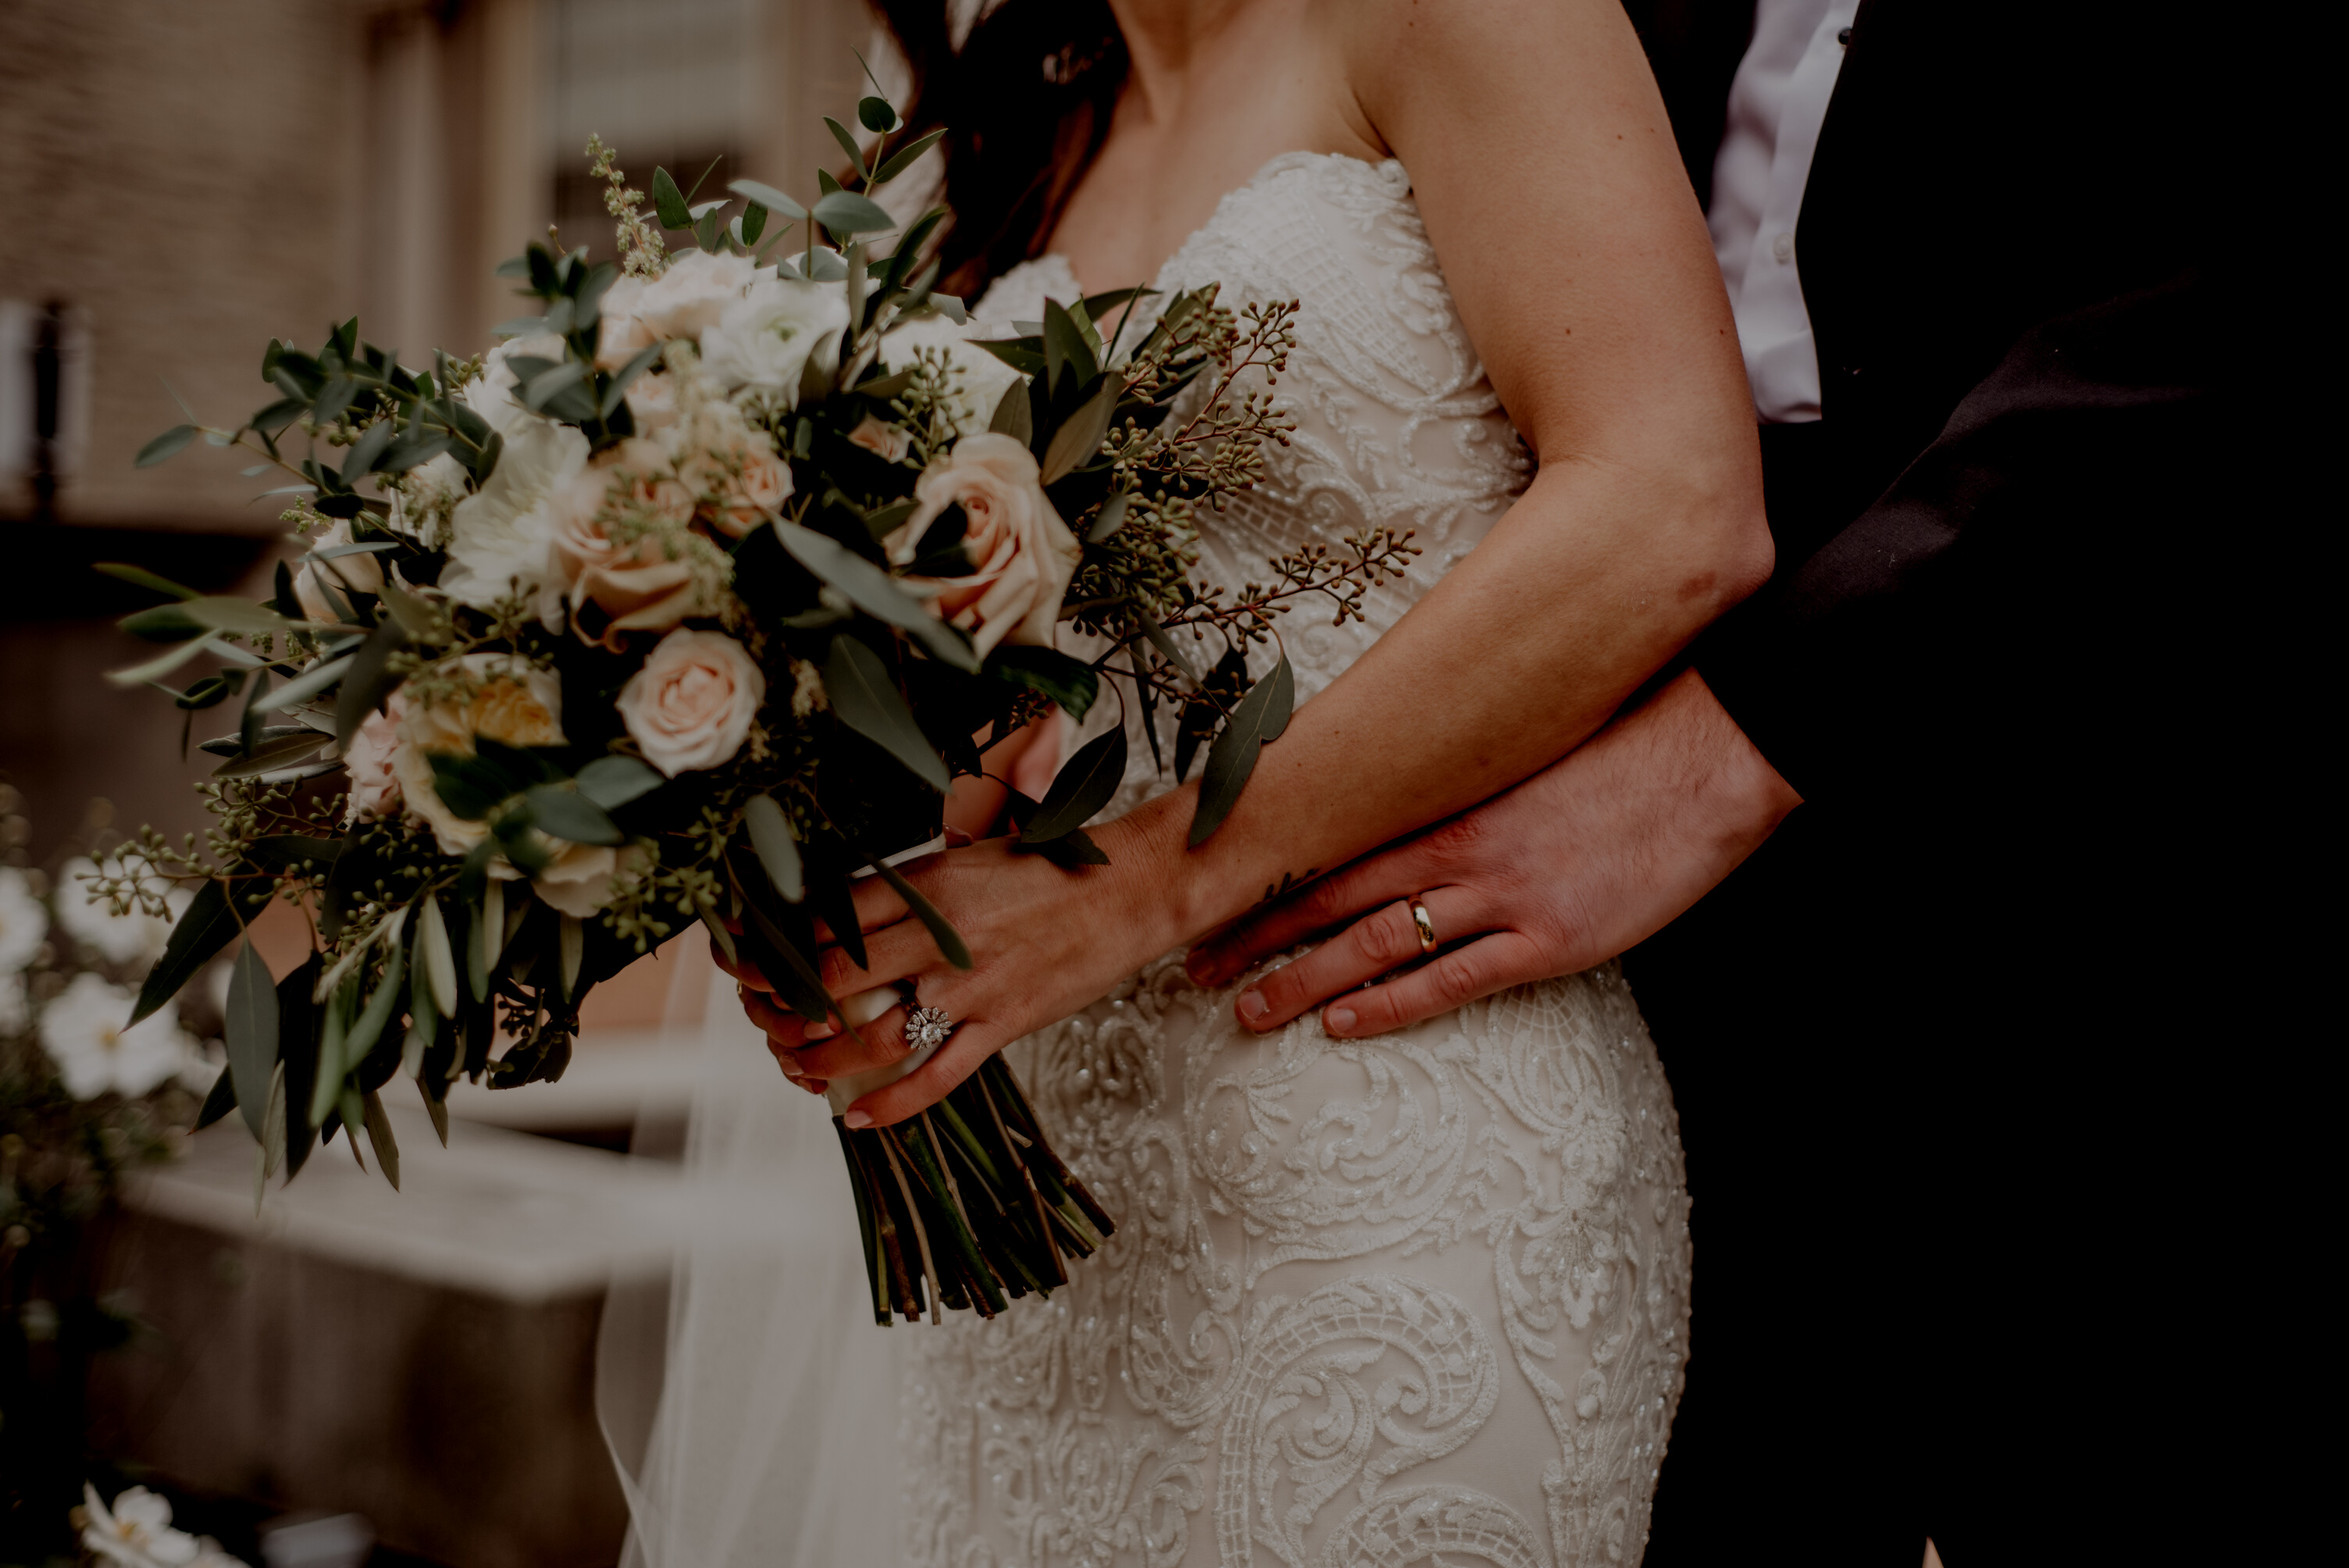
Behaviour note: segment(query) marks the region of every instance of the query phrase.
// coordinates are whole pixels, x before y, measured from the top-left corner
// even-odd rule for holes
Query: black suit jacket
[[[1724,1561],[1785,1544],[1805,1562],[1913,1565],[1929,1530],[1953,1567],[2082,1550],[2038,1513],[2061,1497],[2092,1552],[2116,1508],[2161,1511],[2170,1464],[2131,1461],[2165,1425],[2127,1358],[2065,1357],[2065,1418],[2138,1493],[2094,1493],[2079,1449],[2020,1440],[2015,1409],[1984,1392],[2053,1376],[2051,1338],[2122,1345],[2142,1328],[2182,1197],[2162,1180],[2190,1054],[2247,1016],[2239,990],[2179,985],[2179,918],[2228,923],[2245,899],[2237,780],[2199,727],[2244,707],[2276,655],[2246,606],[2271,560],[2258,537],[2230,529],[2231,332],[2242,294],[2230,257],[2224,39],[2135,9],[1863,0],[1816,154],[1795,242],[1823,377],[1823,421],[1764,429],[1765,485],[1779,557],[1771,584],[1701,638],[1687,657],[1806,804],[1712,897],[1625,960],[1672,1078],[1688,1151],[1698,1264],[1690,1384],[1659,1492],[1652,1563]],[[1631,0],[1698,191],[1706,193],[1729,82],[1752,29],[1749,4]]]

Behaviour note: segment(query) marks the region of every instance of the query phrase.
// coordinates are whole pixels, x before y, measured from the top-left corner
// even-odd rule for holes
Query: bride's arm
[[[854,1113],[885,1124],[934,1101],[994,1049],[1092,1001],[1149,959],[1232,919],[1287,878],[1308,876],[1495,795],[1556,759],[1598,729],[1621,700],[1708,622],[1765,579],[1771,562],[1751,403],[1723,290],[1653,81],[1616,0],[1546,0],[1469,6],[1383,0],[1331,7],[1361,134],[1402,160],[1459,309],[1506,409],[1541,460],[1537,479],[1490,535],[1268,746],[1239,804],[1206,846],[1185,849],[1195,784],[1092,830],[1112,864],[1071,874],[997,841],[932,857],[906,872],[968,939],[977,969],[954,971],[887,887],[868,884],[858,895],[873,969],[859,972],[829,949],[823,976],[837,995],[905,977],[961,1026],[948,1045],[915,1074],[864,1098]],[[795,1020],[753,1006],[794,1076],[833,1078],[903,1056],[902,1012],[888,1013],[857,1037],[808,1043]]]

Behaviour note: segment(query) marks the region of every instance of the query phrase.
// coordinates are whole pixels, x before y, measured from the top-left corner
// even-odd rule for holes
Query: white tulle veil
[[[882,1568],[900,1561],[895,1441],[898,1398],[891,1342],[910,1330],[874,1326],[848,1179],[825,1101],[791,1087],[736,1003],[733,983],[698,952],[673,986],[670,1026],[697,1038],[701,1068],[683,1142],[694,1220],[667,1284],[616,1287],[607,1304],[599,1351],[597,1405],[634,1515],[623,1568]],[[678,1023],[694,992],[707,997],[699,1023]]]

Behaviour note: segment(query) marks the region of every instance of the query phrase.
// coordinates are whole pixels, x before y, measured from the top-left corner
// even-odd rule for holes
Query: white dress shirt
[[[1795,252],[1795,231],[1815,149],[1859,0],[1758,0],[1753,39],[1731,86],[1725,132],[1715,161],[1709,225],[1733,309],[1758,417],[1764,422],[1812,422],[1821,418],[1821,379]]]

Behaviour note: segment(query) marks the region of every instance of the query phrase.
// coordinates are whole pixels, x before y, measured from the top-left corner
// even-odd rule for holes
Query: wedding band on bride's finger
[[[1433,955],[1437,950],[1439,944],[1432,918],[1421,897],[1414,894],[1406,901],[1411,917],[1422,952],[1426,955]]]

